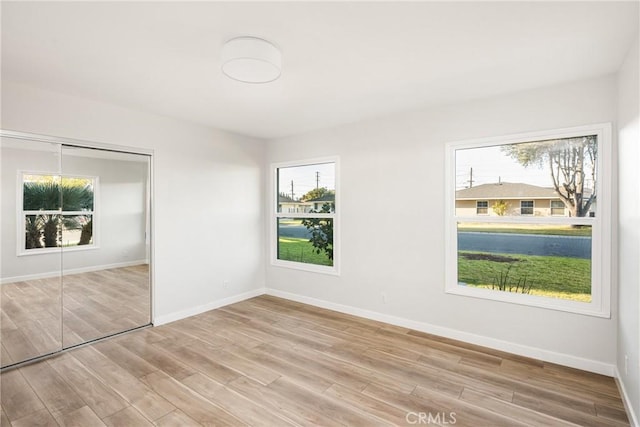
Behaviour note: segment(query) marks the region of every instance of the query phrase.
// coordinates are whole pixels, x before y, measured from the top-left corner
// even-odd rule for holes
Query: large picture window
[[[19,246],[18,251],[19,255],[51,252],[57,248],[78,249],[95,248],[95,197],[97,182],[97,177],[64,176],[49,174],[20,173],[20,188],[19,192],[21,196],[19,218]]]
[[[610,316],[610,237],[606,230],[610,228],[610,125],[599,125],[516,136],[448,144],[448,148],[447,257],[447,292],[601,316]],[[485,203],[493,209],[479,209]]]
[[[338,207],[336,159],[282,164],[274,166],[275,178],[274,194],[275,204],[274,215],[273,264],[282,266],[320,272],[337,273],[337,231],[338,227],[336,214]]]

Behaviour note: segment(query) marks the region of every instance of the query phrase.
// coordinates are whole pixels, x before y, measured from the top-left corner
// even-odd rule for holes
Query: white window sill
[[[555,298],[495,290],[463,285],[455,285],[447,286],[445,293],[490,300],[502,302],[530,306],[598,317],[606,318],[610,318],[610,312],[602,308],[593,297],[592,302],[584,302]]]
[[[91,245],[85,245],[65,247],[45,248],[32,249],[20,251],[17,254],[17,256],[26,256],[39,255],[50,254],[74,252],[99,249],[99,246],[93,244]]]
[[[324,274],[339,276],[340,275],[337,266],[328,266],[290,261],[275,259],[277,260],[272,260],[271,264],[275,267],[279,267],[284,268]]]

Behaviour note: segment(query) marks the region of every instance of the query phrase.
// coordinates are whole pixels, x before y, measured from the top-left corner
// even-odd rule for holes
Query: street
[[[565,236],[543,235],[473,232],[458,232],[458,250],[469,251],[477,251],[493,253],[503,253],[548,256],[556,256],[591,259],[591,237],[583,236]]]

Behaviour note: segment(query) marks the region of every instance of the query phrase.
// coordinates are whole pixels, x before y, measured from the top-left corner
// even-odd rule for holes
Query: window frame
[[[476,215],[481,216],[488,216],[489,214],[489,201],[487,200],[477,200],[476,203]],[[487,211],[483,213],[479,213],[479,209],[484,209]],[[480,207],[479,204],[482,203],[486,204],[486,206]]]
[[[550,216],[563,217],[566,215],[566,207],[562,201],[554,200],[550,200],[549,212]],[[554,209],[562,209],[562,213],[558,214],[559,213],[554,213]],[[554,202],[558,203],[558,202],[562,204],[562,206],[558,206],[554,207]]]
[[[567,312],[605,318],[611,318],[612,245],[611,234],[612,227],[611,200],[613,180],[612,159],[612,126],[610,122],[590,125],[525,133],[494,137],[450,142],[445,144],[446,169],[445,188],[445,293]],[[591,265],[591,302],[582,302],[486,289],[469,286],[458,285],[458,267],[457,226],[458,222],[505,222],[505,217],[484,217],[456,216],[455,203],[456,170],[455,159],[456,150],[522,143],[544,140],[576,137],[596,134],[598,143],[598,157],[596,167],[598,171],[598,180],[596,190],[598,195],[597,206],[598,211],[596,217],[564,217],[558,216],[538,217],[534,215],[509,217],[507,222],[533,224],[563,224],[572,223],[592,226]]]
[[[269,219],[270,241],[270,254],[271,265],[278,267],[339,276],[340,272],[340,217],[339,213],[341,208],[340,195],[340,165],[338,156],[330,156],[328,157],[314,158],[301,160],[272,163],[270,167],[270,213]],[[334,213],[304,213],[278,212],[278,169],[283,168],[313,165],[333,162],[335,169],[335,200]],[[278,259],[278,218],[331,218],[333,222],[333,266],[328,266]]]
[[[534,216],[535,214],[535,200],[520,200],[520,215],[523,216]],[[531,213],[523,213],[523,209],[531,209]],[[531,203],[531,206],[527,206],[525,207],[524,208],[523,203]]]
[[[65,252],[72,252],[99,249],[99,215],[98,211],[99,205],[99,177],[90,175],[70,174],[24,170],[17,170],[17,190],[16,205],[17,219],[16,223],[17,233],[17,240],[16,255],[20,257],[27,256]],[[24,177],[28,175],[52,176],[64,178],[74,178],[91,179],[93,182],[93,211],[63,211],[61,208],[56,210],[42,210],[36,211],[28,210],[24,211]],[[25,232],[26,221],[25,220],[27,215],[37,215],[39,214],[52,214],[73,216],[76,215],[91,215],[93,223],[92,226],[92,243],[87,245],[80,245],[26,249]]]

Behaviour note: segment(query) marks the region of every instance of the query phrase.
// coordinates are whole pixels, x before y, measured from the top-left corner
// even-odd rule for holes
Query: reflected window
[[[94,226],[95,212],[95,198],[97,177],[64,176],[51,174],[41,174],[21,173],[21,184],[22,208],[19,221],[22,239],[19,254],[36,253],[45,253],[58,248],[72,248],[83,249],[95,246]]]

